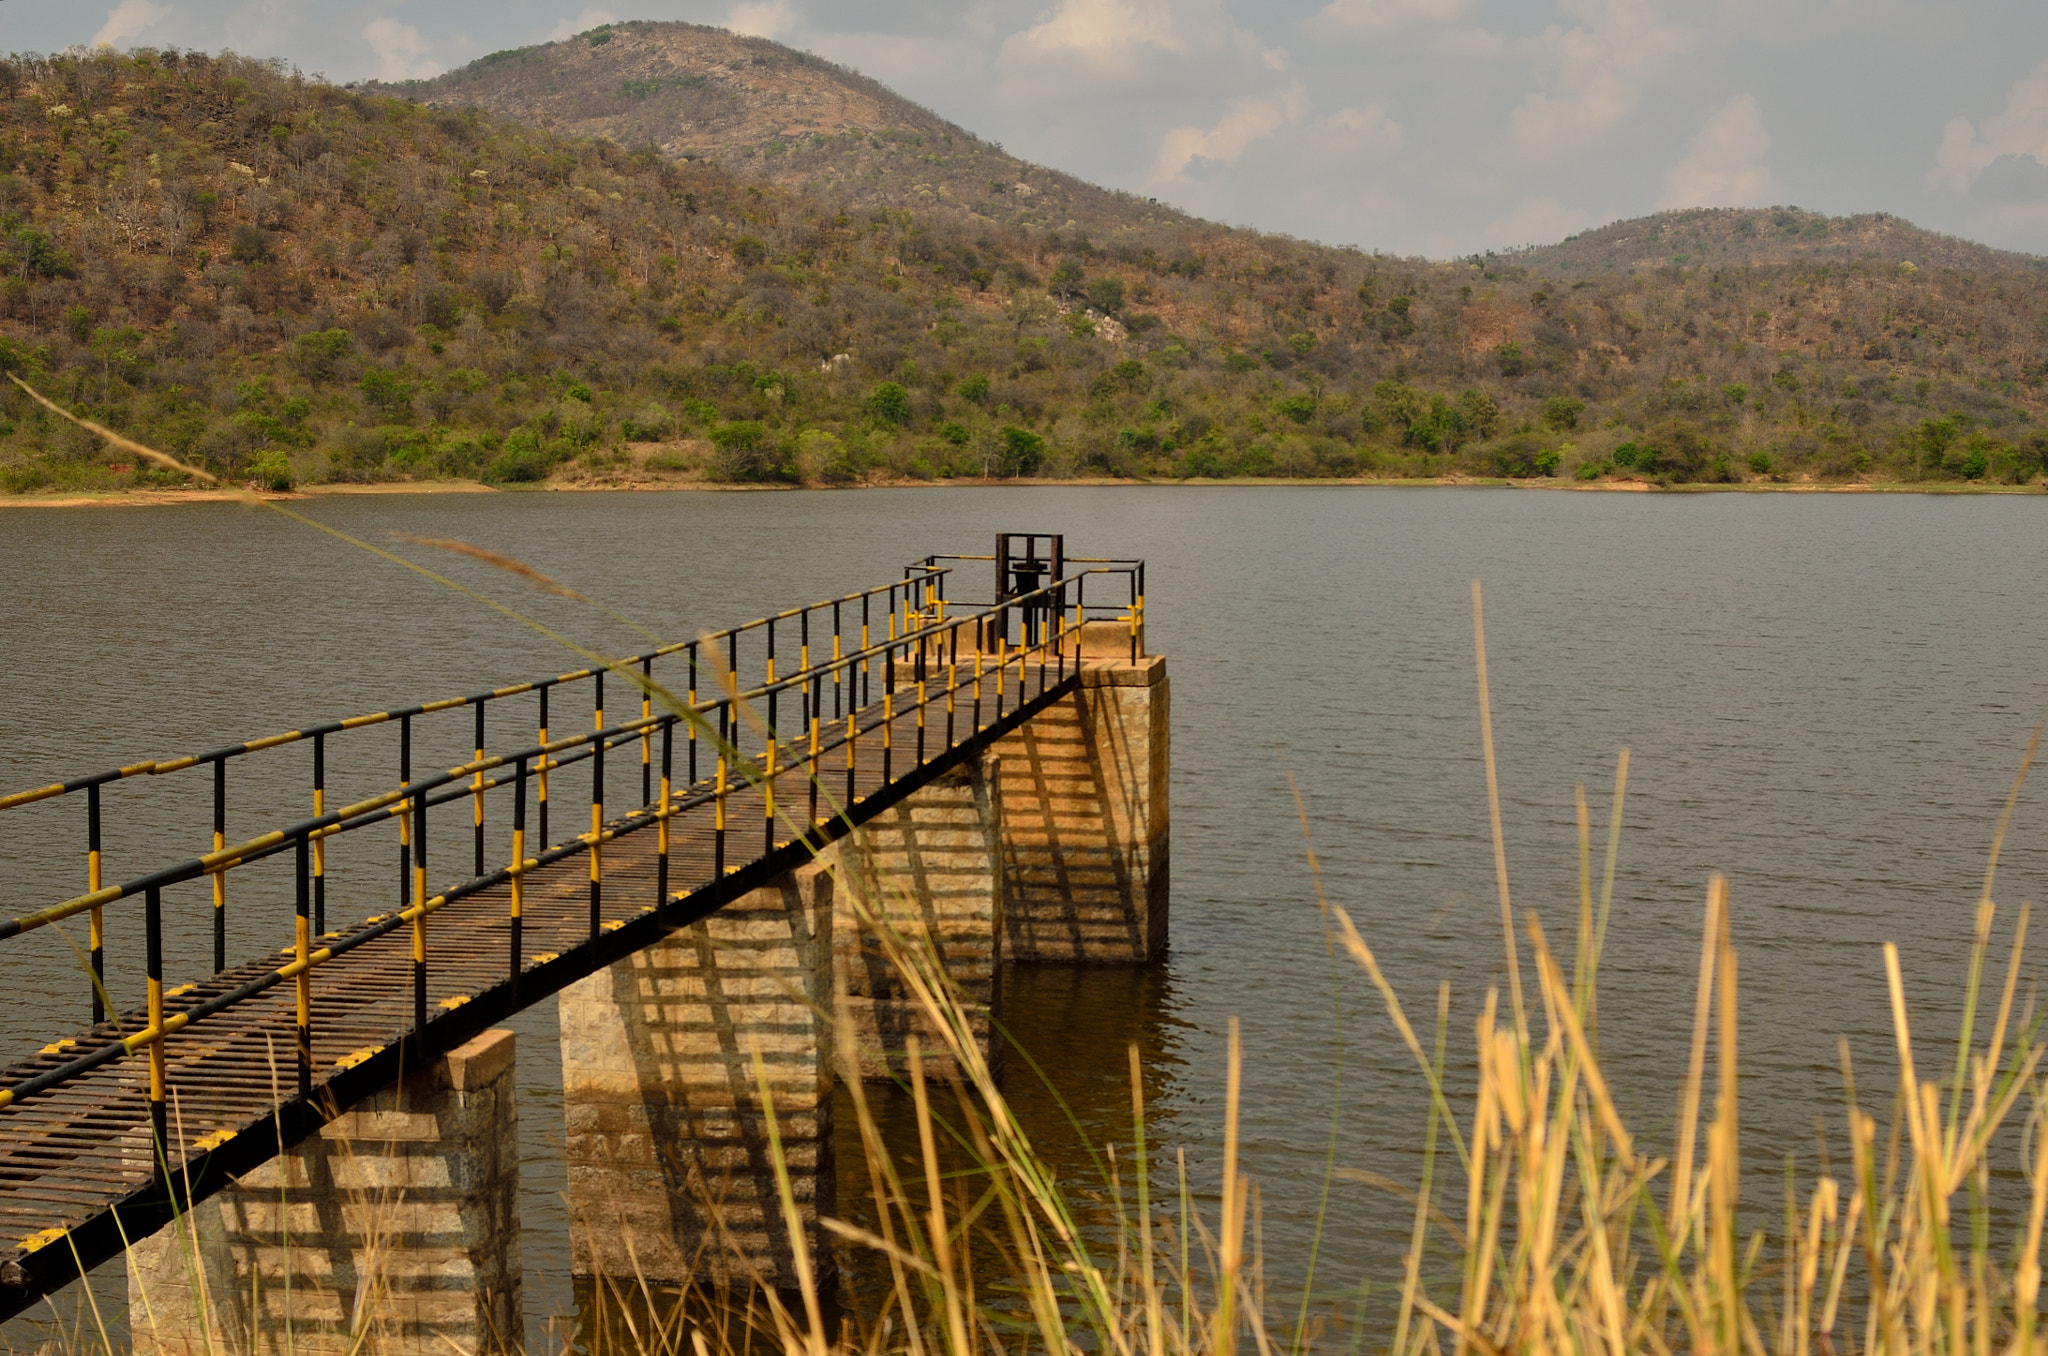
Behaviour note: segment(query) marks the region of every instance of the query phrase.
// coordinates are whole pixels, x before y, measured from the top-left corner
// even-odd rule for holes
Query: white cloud
[[[118,6],[110,11],[105,22],[92,39],[92,45],[108,44],[118,46],[130,43],[160,22],[172,12],[171,5],[154,3],[150,0],[123,0]]]
[[[2004,156],[2027,157],[2048,166],[2048,62],[2043,62],[2010,88],[2004,112],[1985,119],[1980,127],[1959,116],[1946,125],[1934,168],[1926,178],[1929,188],[1946,188],[1958,194],[1968,193],[1987,168]]]
[[[1649,85],[1694,42],[1689,28],[1665,22],[1652,0],[1561,0],[1560,9],[1580,22],[1569,30],[1553,24],[1531,43],[1542,88],[1523,101],[1511,114],[1511,138],[1516,151],[1537,162],[1554,161],[1596,146],[1636,112]]]
[[[1757,206],[1771,202],[1777,194],[1777,185],[1770,170],[1762,162],[1771,144],[1755,99],[1747,93],[1735,97],[1709,117],[1690,144],[1687,156],[1666,171],[1656,208]]]
[[[559,19],[553,27],[537,38],[541,42],[558,42],[609,23],[616,22],[616,15],[608,9],[593,6],[585,8],[573,18],[567,17]]]
[[[1346,107],[1314,120],[1313,127],[1328,150],[1339,153],[1374,154],[1398,151],[1404,148],[1407,140],[1405,130],[1377,102],[1363,107]]]
[[[1477,27],[1466,26],[1448,29],[1430,36],[1425,42],[1429,50],[1439,55],[1460,59],[1491,59],[1499,56],[1507,49],[1507,39],[1502,34]]]
[[[430,55],[428,43],[416,27],[384,16],[371,20],[362,31],[362,35],[377,59],[377,78],[389,81],[429,78],[444,69],[443,64]]]
[[[790,33],[797,26],[797,18],[788,0],[744,0],[734,6],[726,22],[726,27],[739,34],[774,39]]]
[[[1450,25],[1461,19],[1472,7],[1472,0],[1330,0],[1326,7],[1306,22],[1305,27],[1317,36],[1328,37],[1378,35],[1415,27]]]
[[[1251,144],[1269,137],[1304,118],[1309,106],[1307,91],[1296,83],[1271,94],[1239,96],[1228,101],[1221,117],[1207,132],[1190,126],[1176,128],[1164,136],[1153,172],[1153,183],[1162,183],[1178,178],[1198,160],[1227,164],[1236,162]]]
[[[996,62],[1004,77],[1001,96],[1032,101],[1060,92],[1128,93],[1140,86],[1167,84],[1181,90],[1217,87],[1217,78],[1286,69],[1286,51],[1269,47],[1230,19],[1225,0],[1062,0],[1036,23],[1004,39]]]

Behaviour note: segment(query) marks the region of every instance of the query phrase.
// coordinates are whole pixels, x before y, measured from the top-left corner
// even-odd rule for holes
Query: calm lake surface
[[[1337,1165],[1412,1181],[1423,1106],[1418,1081],[1365,977],[1328,951],[1289,778],[1303,800],[1331,899],[1350,911],[1418,1020],[1452,983],[1452,1059],[1469,1061],[1471,1018],[1503,972],[1472,659],[1469,581],[1484,580],[1496,728],[1515,901],[1561,936],[1577,909],[1573,786],[1584,784],[1602,826],[1618,749],[1634,756],[1600,1010],[1610,1074],[1640,1133],[1663,1143],[1675,1109],[1708,875],[1728,873],[1743,989],[1746,1150],[1768,1196],[1785,1153],[1815,1167],[1818,1125],[1840,1142],[1838,1036],[1849,1038],[1873,1112],[1886,1109],[1893,1071],[1880,942],[1899,942],[1923,1040],[1952,1035],[1974,899],[2000,806],[2048,693],[2048,502],[2020,497],[1567,494],[1481,489],[1167,487],[338,497],[299,506],[324,523],[422,559],[390,533],[458,538],[512,554],[672,639],[889,579],[926,552],[988,552],[996,530],[1063,531],[1071,553],[1149,560],[1148,637],[1173,682],[1173,897],[1170,953],[1144,970],[1013,972],[1006,1020],[1092,1133],[1129,1141],[1125,1045],[1139,1040],[1149,1062],[1154,1146],[1186,1146],[1198,1183],[1210,1183],[1221,1135],[1226,1021],[1244,1022],[1246,1162],[1260,1189],[1267,1269],[1277,1292],[1299,1291],[1335,1122]],[[552,643],[474,602],[277,515],[230,505],[6,512],[0,524],[0,790],[579,667]],[[529,1333],[571,1309],[558,1156],[561,1117],[549,1002],[519,1019]],[[1335,1184],[1313,1293],[1336,1307],[1373,1279],[1367,1322],[1394,1277],[1409,1207],[1348,1177]],[[89,995],[62,940],[44,933],[0,949],[0,1054],[9,1059],[85,1022]],[[0,836],[0,909],[13,916],[83,888],[83,805],[12,811]],[[109,879],[209,846],[205,783],[190,773],[178,796],[157,785],[109,790]],[[641,649],[645,640],[580,605],[538,594],[474,563],[441,555],[428,563],[601,649]],[[306,755],[289,750],[234,776],[229,837],[304,811]],[[2038,788],[2023,795],[1996,892],[2007,906],[2043,896],[2048,844]],[[1035,1134],[1084,1186],[1085,1166],[1054,1100],[1015,1059],[1006,1077]],[[179,896],[172,980],[208,969],[204,891]],[[115,995],[140,1002],[139,927],[113,927]],[[288,901],[276,918],[237,915],[237,958],[288,939]],[[369,732],[360,769],[335,775],[381,783],[394,760]],[[450,763],[466,757],[463,717],[449,726]]]

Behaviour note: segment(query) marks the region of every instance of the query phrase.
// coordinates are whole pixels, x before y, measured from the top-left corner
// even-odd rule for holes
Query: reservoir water
[[[1452,1061],[1469,1063],[1471,1020],[1503,969],[1473,668],[1469,581],[1485,582],[1493,700],[1514,900],[1559,933],[1576,911],[1575,785],[1585,784],[1601,824],[1618,749],[1633,759],[1600,1011],[1609,1074],[1640,1134],[1666,1139],[1684,1059],[1704,892],[1711,872],[1729,875],[1743,999],[1746,1153],[1767,1186],[1787,1153],[1809,1172],[1842,1123],[1836,1039],[1849,1038],[1873,1113],[1887,1108],[1893,1067],[1879,943],[1898,941],[1920,1031],[1952,1036],[1974,902],[1995,820],[2048,692],[2047,538],[2037,497],[1574,494],[1488,489],[1047,487],[800,493],[406,495],[322,498],[296,506],[320,521],[427,563],[601,650],[647,643],[600,613],[390,535],[460,539],[513,555],[672,639],[888,579],[926,552],[987,552],[996,530],[1065,532],[1070,553],[1148,559],[1148,646],[1168,656],[1174,711],[1171,947],[1144,970],[1016,970],[1007,981],[1006,1021],[1091,1134],[1128,1140],[1127,1043],[1139,1041],[1149,1066],[1154,1146],[1186,1146],[1199,1184],[1211,1183],[1222,1123],[1226,1021],[1240,1017],[1245,1038],[1245,1164],[1258,1183],[1268,1277],[1276,1294],[1300,1293],[1334,1128],[1337,1167],[1412,1181],[1423,1105],[1419,1083],[1365,977],[1328,949],[1293,793],[1298,789],[1328,892],[1358,923],[1413,1012],[1428,1013],[1439,979],[1453,985]],[[0,523],[0,789],[13,790],[111,766],[578,667],[555,643],[449,590],[277,515],[232,505],[8,511]],[[558,1156],[561,1116],[547,1003],[519,1019],[528,1331],[537,1346],[570,1304]],[[1346,1306],[1369,1276],[1368,1323],[1395,1272],[1409,1207],[1347,1173],[1333,1187],[1313,1289],[1320,1303]],[[10,1059],[85,1021],[87,992],[61,938],[44,933],[0,949],[0,1056]],[[0,817],[0,911],[12,916],[83,888],[83,807],[35,806]],[[109,878],[207,847],[208,799],[198,784],[109,790]],[[2007,912],[2048,885],[2048,824],[2038,787],[2022,795],[1996,891]],[[229,835],[303,810],[304,768],[275,755],[276,769],[235,783]],[[1084,1191],[1087,1168],[1057,1102],[1015,1058],[1005,1076],[1028,1126]],[[184,979],[203,970],[206,905],[198,890],[176,902]],[[140,1002],[139,929],[114,929],[116,997]],[[279,916],[237,915],[233,955],[249,957],[289,936]],[[390,761],[377,752],[359,775],[380,782]]]

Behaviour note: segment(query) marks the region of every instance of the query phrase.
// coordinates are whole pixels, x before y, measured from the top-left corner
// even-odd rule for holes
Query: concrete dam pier
[[[686,678],[636,681],[642,718],[606,726],[602,670],[595,679],[591,733],[550,740],[543,689],[539,742],[508,756],[487,753],[482,699],[474,699],[478,757],[443,780],[406,778],[395,818],[412,878],[405,911],[333,933],[309,921],[312,844],[332,854],[355,806],[280,831],[301,858],[300,941],[284,954],[166,994],[152,975],[152,1010],[127,1019],[136,1059],[101,1063],[141,1116],[111,1145],[127,1176],[105,1202],[127,1249],[135,1352],[347,1353],[365,1338],[382,1351],[497,1351],[521,1345],[515,1039],[492,1022],[553,992],[558,1003],[573,1271],[627,1285],[798,1288],[796,1227],[818,1279],[828,1281],[837,1245],[818,1220],[838,1213],[833,1111],[836,1078],[902,1079],[914,1037],[929,1072],[962,1057],[996,1067],[1004,971],[1014,965],[1132,965],[1153,959],[1168,940],[1170,708],[1165,658],[1145,651],[1141,562],[1066,560],[1059,537],[1008,535],[997,541],[994,601],[977,607],[943,596],[953,557],[929,557],[888,590],[884,623],[858,594],[690,643]],[[0,1213],[16,1124],[68,1084],[45,1062],[1,1077]],[[474,874],[435,895],[426,881],[425,846],[466,836],[426,825],[437,796],[474,825]],[[952,995],[965,1037],[939,1030],[894,958],[907,950],[926,956]],[[30,1298],[63,1282],[48,1239],[25,1238],[0,1280]],[[549,841],[548,806],[561,824],[571,762],[589,762],[590,831]],[[486,861],[487,804],[497,787],[515,788],[510,866]],[[640,774],[638,808],[622,816],[604,810],[607,753]],[[258,1039],[272,1069],[254,1101],[210,1091],[243,1065]],[[77,1208],[55,1227],[89,1267],[99,1216]],[[744,686],[735,636],[766,642],[757,684]],[[188,879],[226,876],[222,844]],[[101,1028],[59,1053],[90,1051]]]

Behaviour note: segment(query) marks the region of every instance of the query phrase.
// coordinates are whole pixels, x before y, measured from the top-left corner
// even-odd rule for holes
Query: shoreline
[[[303,502],[326,497],[453,494],[620,493],[660,492],[779,493],[801,490],[946,489],[989,487],[1107,487],[1240,488],[1244,487],[1429,489],[1434,488],[1500,488],[1579,493],[1672,494],[1756,493],[1825,494],[2017,495],[2048,494],[2048,485],[1989,485],[1976,482],[1761,482],[1657,484],[1632,480],[1581,482],[1550,478],[1519,479],[1468,477],[1410,478],[1301,478],[1258,477],[1151,480],[1111,477],[1072,477],[1060,479],[906,480],[857,485],[811,487],[781,484],[716,484],[699,481],[636,481],[498,486],[466,480],[408,481],[318,485],[282,492],[208,488],[157,488],[0,494],[0,509],[112,507],[151,507],[182,504],[246,502],[252,497],[266,501]]]

